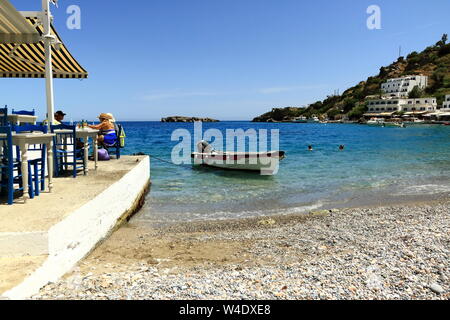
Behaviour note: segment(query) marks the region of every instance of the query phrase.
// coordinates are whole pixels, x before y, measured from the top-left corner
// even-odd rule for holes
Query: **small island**
[[[219,122],[219,120],[217,120],[209,118],[202,118],[192,117],[176,116],[173,116],[169,117],[163,118],[162,117],[161,122],[181,122],[185,123],[194,122]]]

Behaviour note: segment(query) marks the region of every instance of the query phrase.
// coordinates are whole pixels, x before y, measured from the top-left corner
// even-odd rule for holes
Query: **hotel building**
[[[386,99],[368,100],[368,114],[366,115],[375,116],[379,115],[386,116],[390,116],[397,112],[402,112],[406,115],[411,115],[416,114],[418,115],[436,111],[437,107],[437,100],[433,97],[428,98],[406,99]]]
[[[421,89],[425,89],[428,85],[428,76],[417,75],[415,76],[407,76],[399,78],[390,79],[385,83],[381,84],[381,89],[384,97],[397,98],[407,98],[409,94],[416,86]]]

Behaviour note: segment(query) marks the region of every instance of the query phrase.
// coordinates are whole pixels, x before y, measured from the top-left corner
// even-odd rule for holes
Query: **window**
[[[408,104],[412,104],[413,102],[412,101],[408,101]]]
[[[411,108],[412,111],[416,111],[416,108],[412,107],[414,108]]]
[[[379,111],[379,108],[376,108],[376,111]]]
[[[427,109],[425,107],[421,107],[420,109],[421,111],[425,111]]]
[[[403,108],[403,111],[408,111],[408,108]]]
[[[374,111],[374,108],[370,108],[369,111]]]

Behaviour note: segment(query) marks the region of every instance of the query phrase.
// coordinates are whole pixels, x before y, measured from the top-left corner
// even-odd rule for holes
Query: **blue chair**
[[[46,163],[46,152],[47,150],[46,145],[33,145],[29,147],[28,151],[37,151],[41,153],[40,158],[33,159],[28,161],[29,182],[30,198],[34,198],[34,196],[39,196],[41,191],[45,191]],[[40,132],[45,134],[49,131],[47,126],[30,125],[24,125],[22,126],[12,126],[12,131],[17,133],[30,132]],[[17,162],[20,162],[20,148],[16,146]],[[21,167],[18,168],[19,175],[21,175]]]
[[[35,116],[35,112],[34,108],[32,111],[27,111],[23,110],[19,111],[14,111],[16,110],[12,109],[12,114],[16,115],[20,115]]]
[[[116,157],[116,159],[120,159],[121,155],[120,135],[121,130],[122,132],[122,127],[119,123],[115,128],[117,138],[116,143],[112,146],[104,146],[104,147],[108,152],[109,155],[115,155]]]
[[[0,191],[3,192],[3,190],[6,186],[7,194],[7,201],[9,205],[13,205],[14,193],[14,163],[13,159],[12,138],[12,134],[11,127],[0,126],[0,173],[1,177],[0,186]]]
[[[81,169],[84,171],[87,165],[84,156],[84,148],[79,146],[76,134],[76,126],[71,126],[62,124],[60,125],[51,125],[51,132],[55,133],[54,142],[54,157],[55,177],[60,176],[64,171],[68,171],[68,167],[71,165],[73,177],[77,178],[77,170]],[[58,130],[65,130],[61,132],[54,132]]]
[[[7,126],[8,124],[8,119],[7,115],[8,113],[8,109],[6,105],[5,108],[0,108],[0,126]]]
[[[12,136],[13,128],[9,126],[0,127],[0,173],[1,177],[0,186],[0,193],[6,188],[8,197],[7,201],[9,205],[13,205],[14,195],[15,191],[23,191],[22,177],[20,157],[20,153],[18,153],[17,158],[14,160]],[[42,175],[45,179],[45,148],[44,150],[42,160],[40,159],[32,160],[28,161],[28,173],[29,171],[28,179],[29,195],[32,200],[36,196],[36,191],[39,196],[39,184],[42,183]],[[41,131],[37,128],[32,128],[36,131]],[[29,129],[23,131],[30,131],[30,127]],[[39,165],[41,165],[41,169],[39,169]],[[14,187],[18,184],[18,188]],[[46,130],[46,127],[41,129]]]

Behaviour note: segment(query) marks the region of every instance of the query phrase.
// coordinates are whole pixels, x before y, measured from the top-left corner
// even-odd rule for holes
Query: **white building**
[[[407,98],[409,93],[413,90],[413,88],[417,86],[421,89],[425,89],[428,85],[428,76],[417,75],[415,76],[407,76],[400,78],[389,79],[387,82],[382,84],[381,87],[384,97],[403,98]]]
[[[368,100],[368,113],[374,115],[383,113],[385,115],[391,115],[396,112],[403,112],[406,114],[422,114],[434,112],[437,110],[437,99],[433,97],[428,98],[406,99],[384,99]]]
[[[450,95],[446,95],[445,98],[444,102],[443,103],[442,109],[450,109]]]

